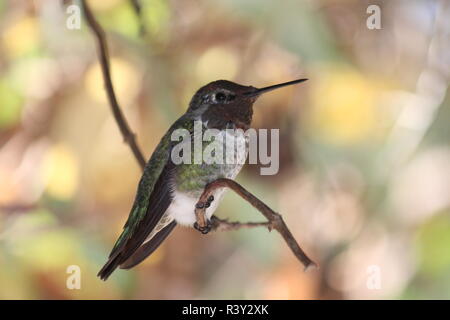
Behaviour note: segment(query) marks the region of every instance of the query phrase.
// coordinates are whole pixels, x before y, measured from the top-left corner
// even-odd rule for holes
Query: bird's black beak
[[[309,79],[303,78],[303,79],[299,79],[283,83],[270,86],[262,88],[255,88],[254,90],[244,93],[243,95],[247,97],[255,97],[259,96],[264,93],[280,88],[300,83],[305,81]]]

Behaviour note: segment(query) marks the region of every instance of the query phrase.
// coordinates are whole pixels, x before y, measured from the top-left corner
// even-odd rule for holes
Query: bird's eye
[[[224,93],[220,92],[218,93],[216,93],[215,98],[216,101],[218,102],[222,102],[226,100],[226,95]]]

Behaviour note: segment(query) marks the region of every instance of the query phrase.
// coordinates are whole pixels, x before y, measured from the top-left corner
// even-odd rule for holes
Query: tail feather
[[[121,257],[120,253],[117,254],[109,258],[105,265],[102,268],[97,275],[102,280],[106,281],[108,278],[120,264],[121,262]]]
[[[155,251],[170,233],[176,225],[175,220],[168,225],[160,231],[149,241],[143,245],[137,250],[128,258],[124,257],[121,251],[117,252],[110,257],[106,263],[102,268],[97,275],[102,280],[106,281],[111,274],[119,267],[122,269],[129,269],[135,266],[141,262]]]
[[[176,221],[173,221],[165,227],[160,231],[150,240],[139,248],[135,253],[122,263],[120,265],[120,269],[129,269],[135,266],[140,263],[154,252],[160,245],[170,233],[176,225]]]

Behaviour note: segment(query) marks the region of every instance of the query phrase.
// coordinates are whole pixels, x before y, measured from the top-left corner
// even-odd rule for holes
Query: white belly
[[[171,218],[175,220],[178,224],[192,227],[196,221],[195,212],[195,206],[198,200],[198,197],[193,197],[192,195],[176,191],[174,194],[174,197],[171,204],[167,210],[167,212]],[[219,189],[214,194],[214,200],[211,204],[209,208],[206,209],[206,216],[209,220],[217,208],[220,201],[225,191],[224,189]]]

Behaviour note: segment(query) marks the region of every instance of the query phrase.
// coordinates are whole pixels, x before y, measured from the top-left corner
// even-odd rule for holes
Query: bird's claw
[[[214,196],[212,195],[210,196],[209,196],[207,200],[204,202],[199,201],[196,205],[196,208],[199,209],[205,209],[210,207],[212,201],[214,201]]]
[[[208,234],[212,227],[212,224],[210,220],[205,217],[206,221],[206,226],[203,227],[199,226],[198,222],[195,222],[193,226],[195,229],[199,231],[203,234]],[[205,202],[200,202],[200,201],[196,204],[196,208],[199,209],[206,209],[210,207],[212,201],[214,201],[214,196],[212,195],[210,195]]]
[[[210,232],[212,227],[212,224],[210,220],[207,220],[207,225],[204,227],[200,227],[196,221],[193,226],[194,228],[195,229],[199,231],[203,234],[206,234]]]

